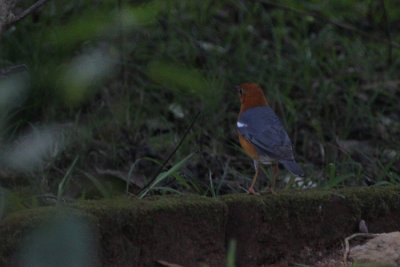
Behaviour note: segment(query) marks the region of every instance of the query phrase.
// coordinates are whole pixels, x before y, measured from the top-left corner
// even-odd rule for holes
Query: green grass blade
[[[236,245],[236,240],[232,239],[231,239],[229,243],[227,254],[227,267],[235,267],[235,263]]]
[[[212,174],[210,170],[209,172],[209,175],[210,189],[211,194],[214,199],[216,199],[216,194],[212,178]]]
[[[66,185],[71,174],[79,158],[77,155],[67,170],[62,180],[61,181],[58,186],[57,197],[57,201],[58,203],[61,199],[63,193],[64,193]]]
[[[172,176],[180,183],[188,189],[191,189],[191,186],[187,183],[185,179],[177,173],[174,173]]]
[[[167,171],[160,173],[150,186],[145,190],[138,196],[140,199],[147,195],[148,192],[152,190],[157,184],[173,174],[175,172],[179,170],[194,154],[192,153],[186,157],[176,164],[171,168]]]
[[[83,171],[82,173],[92,182],[102,195],[105,198],[109,198],[110,196],[110,194],[104,185],[96,178],[92,175],[88,173]]]
[[[142,159],[140,158],[136,160],[131,166],[129,170],[127,178],[126,183],[125,193],[128,194],[129,188],[129,186],[133,172],[134,168],[135,170],[136,164],[138,164]]]

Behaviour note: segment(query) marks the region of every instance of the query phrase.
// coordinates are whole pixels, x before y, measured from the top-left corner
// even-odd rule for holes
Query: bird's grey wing
[[[274,111],[269,106],[253,107],[245,111],[239,116],[237,124],[239,133],[243,135],[244,138],[254,145],[261,156],[267,156],[278,161],[290,160],[294,160],[292,145],[288,135]]]

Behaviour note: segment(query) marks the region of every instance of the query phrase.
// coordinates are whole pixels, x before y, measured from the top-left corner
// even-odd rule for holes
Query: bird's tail
[[[285,161],[280,161],[280,163],[284,165],[285,168],[295,175],[302,177],[306,176],[305,175],[304,172],[301,168],[295,161],[296,160],[287,160]]]

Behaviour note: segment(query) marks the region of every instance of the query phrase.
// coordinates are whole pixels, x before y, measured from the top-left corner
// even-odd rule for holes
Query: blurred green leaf
[[[148,67],[148,72],[151,79],[160,84],[165,88],[171,91],[188,95],[194,95],[199,97],[203,97],[208,88],[207,84],[205,80],[201,74],[199,70],[182,66],[176,64],[164,62],[151,62]]]
[[[160,11],[165,10],[166,1],[152,1],[147,3],[135,6],[129,6],[122,9],[120,11],[116,10],[103,9],[93,12],[86,12],[85,14],[73,17],[66,23],[60,26],[55,27],[49,38],[51,43],[61,48],[64,47],[70,47],[80,42],[97,38],[109,36],[120,30],[127,31],[136,28],[144,27],[152,25],[157,22],[157,17]]]
[[[69,266],[81,267],[96,266],[96,248],[93,230],[85,219],[77,216],[64,214],[65,215],[58,215],[54,218],[50,219],[34,230],[25,238],[19,251],[18,258],[19,266],[34,267],[52,266],[65,267]]]
[[[53,32],[49,34],[50,42],[54,45],[61,47],[70,46],[82,41],[92,39],[100,36],[105,34],[106,27],[111,23],[112,17],[109,15],[110,11],[106,11],[91,13],[87,13],[81,16],[73,18],[64,25],[56,27]]]
[[[124,26],[131,27],[143,27],[152,25],[157,22],[157,17],[161,11],[166,10],[166,5],[168,1],[164,0],[157,1],[152,1],[133,7],[128,8],[123,10],[122,15],[122,21]]]
[[[222,87],[217,89],[217,85],[207,80],[203,75],[199,69],[188,67],[182,65],[160,61],[153,61],[148,66],[148,74],[150,78],[161,86],[161,88],[169,91],[180,97],[183,102],[188,102],[187,97],[195,97],[200,100],[201,100],[206,110],[209,108],[220,104],[220,100],[222,95]]]
[[[69,65],[61,74],[61,85],[63,90],[62,93],[64,100],[67,104],[73,106],[79,104],[86,99],[90,93],[100,88],[99,83],[103,81],[113,73],[114,64],[109,57],[99,50],[97,50],[90,53],[81,55],[73,60]]]

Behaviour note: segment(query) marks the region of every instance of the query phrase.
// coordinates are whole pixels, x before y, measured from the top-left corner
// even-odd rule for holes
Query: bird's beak
[[[235,87],[236,91],[239,91],[240,87],[241,86],[237,85]]]

